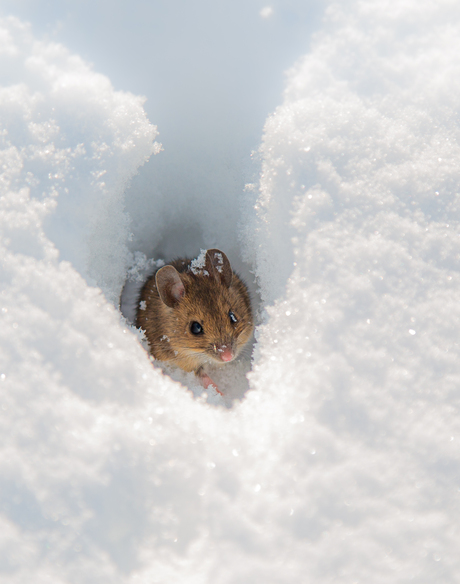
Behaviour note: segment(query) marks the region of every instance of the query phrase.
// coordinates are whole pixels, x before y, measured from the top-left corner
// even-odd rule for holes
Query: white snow
[[[208,250],[201,249],[199,255],[193,259],[190,265],[190,268],[193,274],[200,275],[209,276],[209,273],[204,269],[206,261],[206,251]]]
[[[171,176],[172,191],[165,191],[164,173],[146,170],[144,176],[160,177],[161,188],[131,179],[142,164],[162,165],[156,129],[147,119],[140,97],[114,90],[109,80],[61,45],[34,38],[30,28],[15,18],[0,21],[1,119],[0,246],[0,581],[7,583],[284,583],[456,583],[460,569],[459,338],[460,311],[459,128],[460,11],[448,0],[395,3],[351,0],[329,5],[310,51],[289,70],[283,102],[266,121],[259,154],[260,178],[247,185],[239,208],[227,173],[210,207],[210,190],[194,187],[191,201],[181,189],[182,175]],[[168,257],[160,252],[181,250],[189,239],[192,257],[201,243],[221,248],[248,276],[254,270],[263,312],[248,383],[244,377],[249,361],[229,365],[215,380],[228,397],[198,395],[192,375],[171,374],[189,385],[198,398],[151,363],[140,337],[116,310],[125,276],[134,288]],[[223,219],[236,216],[240,219],[223,228]],[[279,17],[275,3],[269,24]],[[253,4],[256,18],[265,6]],[[246,265],[237,257],[238,240]]]

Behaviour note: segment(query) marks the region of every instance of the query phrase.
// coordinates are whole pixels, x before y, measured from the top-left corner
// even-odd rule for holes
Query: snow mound
[[[261,150],[262,166],[259,190],[248,184],[257,216],[247,222],[247,256],[255,261],[263,298],[270,303],[268,324],[259,331],[259,358],[250,379],[268,408],[270,394],[291,413],[292,436],[285,438],[283,449],[306,474],[301,478],[295,471],[298,507],[293,506],[293,532],[306,538],[304,581],[421,582],[454,582],[460,567],[457,553],[459,521],[455,517],[459,493],[460,303],[460,212],[459,85],[460,15],[450,2],[408,2],[395,9],[384,2],[337,3],[329,8],[327,29],[316,37],[312,51],[291,69],[284,102],[267,121]]]
[[[42,225],[44,235],[56,245],[61,259],[69,260],[87,280],[101,287],[109,299],[116,302],[123,284],[127,261],[128,220],[123,211],[123,194],[130,179],[151,154],[160,151],[160,144],[153,142],[158,130],[148,122],[142,107],[143,99],[123,92],[115,92],[107,78],[92,71],[88,65],[59,45],[36,41],[32,36],[28,27],[13,18],[2,20],[3,49],[0,57],[3,85],[0,94],[0,115],[3,163],[8,169],[3,187],[16,194],[10,196],[19,204],[24,205],[23,198],[30,199],[30,221],[24,220],[21,230],[13,223],[7,229],[12,232],[11,251],[40,257],[41,249],[36,247],[34,232]]]

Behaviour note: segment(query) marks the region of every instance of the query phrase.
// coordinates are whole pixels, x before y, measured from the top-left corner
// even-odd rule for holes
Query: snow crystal
[[[197,258],[193,259],[190,264],[190,269],[194,275],[200,275],[209,276],[208,271],[203,269],[205,267],[207,250],[201,249],[199,254]]]
[[[136,253],[128,253],[126,279],[121,293],[120,302],[120,311],[130,325],[136,321],[138,307],[142,309],[143,301],[139,304],[139,299],[142,287],[146,280],[150,276],[158,269],[165,265],[164,260],[160,259],[156,260],[152,258],[148,259],[144,253],[137,251]]]
[[[157,269],[165,265],[165,261],[161,259],[155,260],[152,258],[148,259],[144,253],[137,251],[135,253],[130,255],[130,258],[127,271],[127,280],[131,282],[141,283],[142,282]]]
[[[221,253],[219,253],[215,252],[214,255],[217,262],[216,268],[219,273],[222,273],[223,269],[223,258]]]

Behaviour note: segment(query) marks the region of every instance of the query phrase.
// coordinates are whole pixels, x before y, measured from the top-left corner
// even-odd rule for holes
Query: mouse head
[[[194,358],[200,365],[210,361],[219,364],[231,361],[235,358],[251,336],[253,328],[249,294],[244,284],[233,272],[227,256],[220,250],[210,249],[188,264],[188,270],[179,272],[173,265],[164,266],[156,274],[156,286],[162,303],[169,308],[171,331],[167,334],[171,339],[171,347],[178,351],[180,357]]]

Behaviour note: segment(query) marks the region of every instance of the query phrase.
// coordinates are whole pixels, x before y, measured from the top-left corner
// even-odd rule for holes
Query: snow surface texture
[[[247,187],[246,223],[240,237],[247,259],[254,264],[268,313],[259,338],[247,399],[230,410],[209,406],[154,369],[137,339],[107,299],[115,303],[129,259],[126,249],[128,229],[121,198],[128,179],[154,150],[155,130],[146,121],[138,98],[112,91],[110,84],[60,47],[37,43],[18,21],[3,22],[1,62],[11,81],[1,94],[3,134],[1,319],[0,581],[11,583],[289,583],[455,583],[459,573],[460,423],[458,413],[460,379],[458,347],[459,310],[458,131],[460,13],[454,2],[407,1],[399,4],[363,1],[332,5],[310,53],[291,70],[283,104],[267,122],[261,146],[261,184]],[[74,89],[58,100],[54,91],[65,75]],[[119,250],[121,258],[114,262],[93,260],[107,250]],[[102,169],[107,189],[96,186]],[[41,67],[26,68],[39,54]]]
[[[4,235],[11,239],[9,247],[15,252],[44,259],[43,246],[36,246],[37,230],[43,229],[42,239],[45,234],[58,248],[61,259],[69,260],[82,275],[102,287],[107,296],[114,301],[119,297],[128,260],[127,256],[128,222],[123,210],[122,196],[129,180],[152,153],[160,151],[160,145],[153,142],[158,131],[147,120],[142,107],[143,99],[120,92],[115,92],[107,78],[94,72],[79,58],[70,54],[62,46],[35,41],[26,26],[14,19],[3,22],[1,41],[1,61],[3,86],[1,92],[2,163],[7,169],[2,187],[13,193],[3,202],[9,207],[19,207],[23,219],[21,227],[15,221],[7,220]]]

